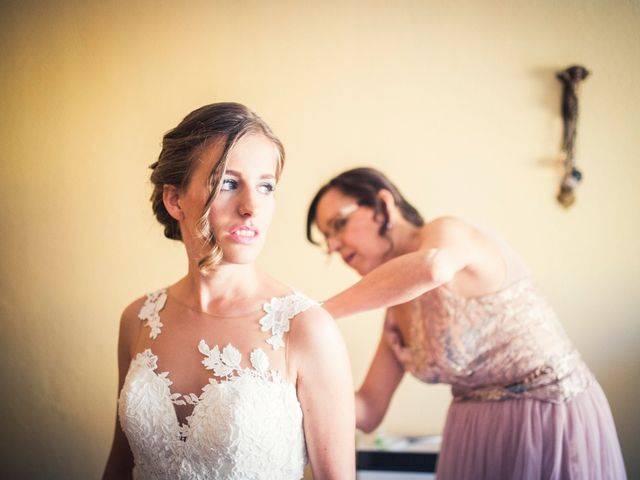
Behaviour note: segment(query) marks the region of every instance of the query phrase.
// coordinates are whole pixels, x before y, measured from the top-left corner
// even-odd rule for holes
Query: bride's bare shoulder
[[[136,299],[127,305],[122,312],[120,320],[120,340],[130,345],[134,340],[138,333],[142,322],[141,314],[145,305],[152,301],[161,301],[160,295],[160,291],[157,291],[154,297],[154,294],[144,295]]]
[[[314,348],[319,345],[324,345],[331,344],[337,341],[342,342],[342,338],[335,321],[331,315],[319,304],[316,304],[299,313],[291,323],[291,343],[294,348]]]

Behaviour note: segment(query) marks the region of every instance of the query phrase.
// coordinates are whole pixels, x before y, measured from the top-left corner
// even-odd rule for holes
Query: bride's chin
[[[255,263],[258,259],[260,254],[260,250],[248,251],[235,251],[227,252],[223,252],[223,261],[229,264],[244,265],[251,264]]]

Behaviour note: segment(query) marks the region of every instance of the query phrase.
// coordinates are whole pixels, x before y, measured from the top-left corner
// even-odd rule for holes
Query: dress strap
[[[295,292],[284,297],[275,297],[263,305],[263,309],[266,314],[259,321],[262,331],[271,331],[271,337],[266,340],[273,350],[277,350],[285,346],[283,335],[290,330],[290,320],[297,315],[311,307],[319,305],[317,302],[298,292]]]
[[[161,333],[161,329],[163,325],[160,320],[159,312],[164,308],[167,298],[166,287],[146,295],[146,300],[138,314],[138,318],[143,321],[146,321],[146,326],[150,327],[150,338],[155,339]]]
[[[529,269],[521,258],[504,239],[485,227],[473,224],[475,228],[492,241],[499,248],[505,267],[505,279],[501,288],[505,288],[527,277],[531,276]]]

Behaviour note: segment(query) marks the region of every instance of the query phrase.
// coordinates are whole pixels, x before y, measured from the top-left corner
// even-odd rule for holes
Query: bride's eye
[[[225,191],[229,191],[237,189],[238,185],[238,181],[231,179],[224,179],[222,183],[221,190]]]
[[[260,193],[269,194],[274,192],[275,190],[275,184],[274,184],[270,182],[266,182],[258,185],[258,190]]]

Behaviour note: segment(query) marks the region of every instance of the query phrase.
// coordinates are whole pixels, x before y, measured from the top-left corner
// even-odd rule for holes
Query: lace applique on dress
[[[147,295],[145,302],[138,315],[138,319],[145,321],[146,319],[146,324],[151,330],[149,335],[151,339],[156,339],[161,332],[161,329],[163,325],[160,320],[159,312],[165,307],[167,296],[166,289],[161,289]]]
[[[302,409],[297,397],[295,384],[285,381],[279,371],[270,368],[269,358],[262,348],[254,348],[248,355],[250,367],[241,367],[243,354],[231,344],[221,349],[216,345],[211,347],[202,339],[196,347],[204,357],[201,364],[213,373],[200,395],[172,393],[169,372],[156,372],[158,359],[149,348],[139,353],[131,362],[118,402],[118,416],[134,456],[133,479],[192,480],[297,480],[302,478],[306,457]],[[259,320],[263,331],[271,330],[272,336],[266,340],[274,350],[283,346],[282,335],[289,330],[291,318],[317,303],[296,293],[285,297],[273,299],[264,305],[266,315]],[[149,294],[139,315],[151,329],[150,338],[155,339],[161,332],[160,312],[166,303],[166,289]],[[193,411],[182,425],[178,420],[174,405],[194,405]]]
[[[251,368],[242,368],[240,365],[242,358],[242,354],[233,346],[229,344],[220,352],[219,347],[217,345],[212,348],[209,347],[204,340],[201,340],[198,346],[199,351],[206,357],[201,361],[207,370],[212,370],[215,376],[228,379],[245,375],[251,375],[259,377],[265,380],[281,380],[279,372],[275,370],[269,371],[269,360],[265,352],[259,348],[253,350],[250,355]],[[216,382],[213,378],[209,382]]]
[[[134,362],[135,362],[149,370],[155,372],[157,368],[157,363],[158,357],[148,348],[141,352],[135,357]],[[156,372],[156,377],[163,382],[169,393],[169,387],[174,383],[168,378],[169,372]],[[174,393],[169,395],[170,400],[177,405],[185,405],[185,401],[179,399],[186,396],[179,393]],[[197,399],[198,397],[193,394],[189,394]]]
[[[265,341],[275,350],[284,347],[283,335],[290,330],[290,320],[298,314],[319,303],[298,292],[282,297],[275,297],[264,303],[262,309],[266,314],[259,321],[263,333],[270,330],[272,335]],[[155,339],[161,332],[162,324],[159,313],[164,308],[167,298],[167,289],[161,289],[147,295],[145,302],[138,315],[141,320],[146,320],[146,326],[150,327],[150,338]]]
[[[270,302],[264,304],[263,309],[267,314],[260,319],[261,330],[266,331],[271,330],[272,336],[265,341],[271,345],[274,351],[284,346],[283,335],[290,330],[290,320],[299,313],[313,306],[319,305],[315,301],[299,293],[295,292],[294,294],[283,297],[272,298]]]

